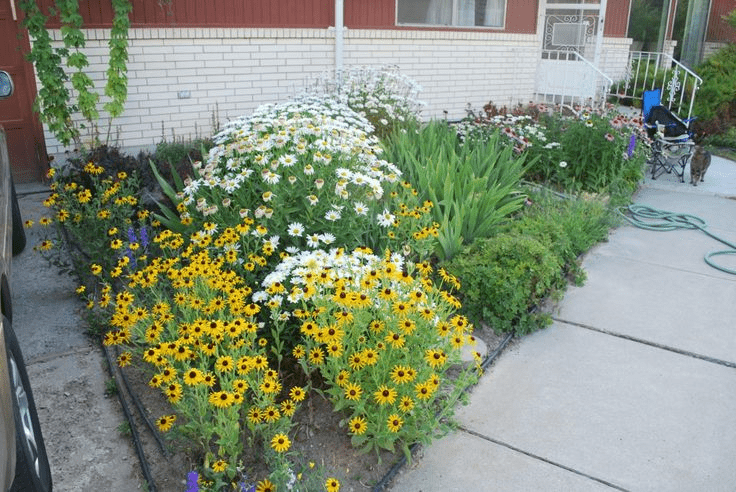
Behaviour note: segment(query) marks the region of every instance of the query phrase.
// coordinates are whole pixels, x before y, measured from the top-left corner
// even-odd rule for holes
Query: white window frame
[[[395,5],[395,26],[418,27],[432,28],[453,29],[474,29],[497,30],[502,30],[506,28],[508,0],[503,0],[502,25],[496,26],[457,25],[459,18],[459,2],[462,0],[448,0],[452,2],[452,17],[451,24],[412,23],[402,22],[399,21],[399,3],[403,1],[411,1],[409,0],[396,0]]]

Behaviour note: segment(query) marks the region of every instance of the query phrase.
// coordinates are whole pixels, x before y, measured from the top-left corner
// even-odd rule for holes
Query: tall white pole
[[[335,0],[335,71],[336,79],[340,79],[343,67],[344,28],[344,0]]]

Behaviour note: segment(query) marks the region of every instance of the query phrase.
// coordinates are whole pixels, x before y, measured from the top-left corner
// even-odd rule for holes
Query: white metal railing
[[[610,92],[613,80],[592,63],[575,51],[542,50],[542,59],[537,72],[536,97],[541,102],[555,104],[561,110],[565,108],[576,113],[582,108],[601,109],[605,107],[606,99]]]
[[[692,115],[693,104],[697,90],[702,83],[702,79],[695,73],[666,53],[631,51],[629,58],[629,62],[624,80],[614,83],[611,89],[610,95],[619,99],[630,99],[641,100],[644,90],[661,89],[661,104],[667,107],[670,111],[684,119],[689,119]]]

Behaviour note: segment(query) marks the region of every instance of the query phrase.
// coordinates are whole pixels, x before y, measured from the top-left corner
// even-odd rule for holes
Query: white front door
[[[539,96],[550,102],[569,104],[581,104],[596,98],[598,73],[595,69],[598,65],[603,35],[603,18],[606,0],[592,0],[576,2],[554,0],[542,1],[541,36],[541,58],[538,65],[536,91]]]

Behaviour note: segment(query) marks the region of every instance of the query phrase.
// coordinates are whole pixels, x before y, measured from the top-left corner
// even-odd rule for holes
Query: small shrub
[[[699,90],[695,100],[693,112],[697,118],[694,123],[696,133],[708,138],[715,138],[719,135],[728,135],[736,125],[736,44],[732,44],[720,50],[695,69],[703,79],[703,83]],[[726,139],[727,146],[734,148],[734,139]]]
[[[562,262],[545,244],[530,236],[513,234],[478,240],[465,249],[446,265],[448,271],[457,276],[463,286],[461,297],[465,312],[474,321],[484,321],[495,330],[505,332],[513,330],[521,334],[530,332],[550,322],[548,315],[530,311],[556,287],[560,287],[562,282]]]

